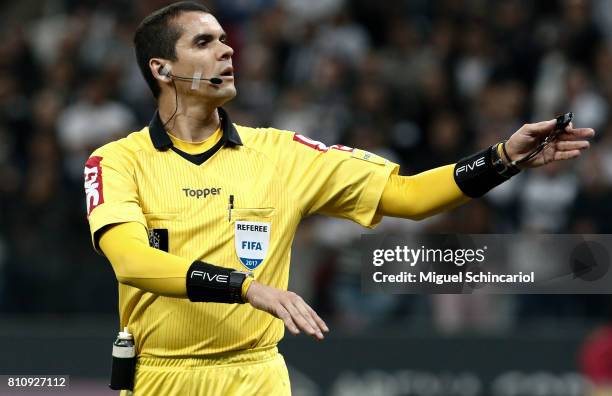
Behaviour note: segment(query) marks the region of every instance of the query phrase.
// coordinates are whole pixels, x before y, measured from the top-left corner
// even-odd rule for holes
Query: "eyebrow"
[[[200,33],[193,37],[192,42],[192,44],[196,45],[199,41],[203,40],[207,42],[209,42],[213,40],[215,36],[213,34],[207,33]],[[227,35],[225,31],[223,31],[219,37],[220,40],[226,39]]]

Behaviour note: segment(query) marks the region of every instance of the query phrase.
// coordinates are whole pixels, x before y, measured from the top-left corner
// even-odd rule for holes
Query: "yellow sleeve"
[[[187,298],[186,287],[186,275],[189,268],[192,263],[186,259],[162,251],[149,246],[146,229],[139,223],[130,222],[115,225],[105,230],[99,238],[100,249],[109,260],[113,268],[116,277],[119,282],[156,294],[170,297]]]
[[[453,176],[454,164],[437,168],[411,176],[405,176],[391,175],[384,189],[378,210],[381,215],[419,220],[456,207],[469,201],[471,199],[464,195],[455,182]]]
[[[113,142],[95,151],[86,162],[84,172],[87,213],[93,245],[95,250],[99,253],[97,241],[99,231],[109,225],[130,222],[140,223],[145,229],[147,224],[141,208],[134,173],[133,159],[134,154],[117,142]]]
[[[254,280],[255,279],[250,277],[245,279],[242,285],[241,294],[242,300],[245,301],[246,301],[246,295],[248,290],[250,286]]]
[[[100,249],[110,261],[118,281],[125,284],[159,295],[178,298],[187,298],[186,287],[186,274],[192,262],[185,259],[162,251],[149,246],[146,229],[139,223],[130,222],[115,225],[105,230],[99,240]],[[245,301],[246,293],[253,280],[248,277],[242,285],[242,297]]]
[[[295,133],[283,133],[284,144],[281,151],[282,155],[278,160],[281,171],[286,173],[284,177],[304,217],[316,213],[353,220],[357,223],[367,227],[374,227],[383,217],[376,211],[389,175],[398,173],[399,165],[366,151],[338,145],[328,147],[321,143]]]

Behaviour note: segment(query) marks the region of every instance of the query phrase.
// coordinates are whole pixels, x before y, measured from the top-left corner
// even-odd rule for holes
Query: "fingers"
[[[304,317],[297,307],[290,301],[286,301],[283,305],[288,312],[290,313],[293,320],[300,330],[304,331],[308,334],[312,336],[318,336],[316,331],[314,327],[309,323],[308,319]]]
[[[554,154],[554,160],[556,161],[567,160],[576,158],[580,155],[581,151],[579,150],[571,150],[567,151],[556,151]]]
[[[293,335],[297,335],[302,331],[320,340],[324,339],[323,332],[328,332],[329,330],[325,323],[305,301],[301,297],[294,293],[281,290],[261,284],[258,282],[253,282],[249,288],[247,295],[248,302],[255,308],[269,313],[282,320],[287,328]]]
[[[591,144],[587,141],[583,140],[578,140],[580,141],[559,141],[555,143],[556,149],[560,151],[561,151],[584,150],[589,148]]]
[[[544,121],[536,123],[530,124],[526,124],[523,126],[528,134],[536,136],[541,136],[539,135],[547,134],[553,131],[556,124],[556,119],[551,119],[553,120]]]
[[[558,140],[563,141],[572,140],[576,140],[589,139],[594,137],[595,133],[594,129],[588,128],[578,128],[574,129],[569,127],[558,136]]]
[[[315,335],[316,333],[317,338],[321,339],[323,338],[322,329],[316,321],[314,317],[312,316],[311,311],[307,308],[311,308],[298,296],[299,300],[296,306],[304,318],[306,318],[311,327],[315,330]]]
[[[298,335],[300,332],[298,328],[292,318],[292,315],[285,308],[281,306],[276,313],[278,317],[282,320],[289,331],[294,335]]]
[[[595,135],[595,131],[591,128],[574,128],[572,123],[570,123],[561,134],[560,132],[558,139],[562,140],[585,139],[591,138]],[[556,118],[551,120],[530,124],[525,124],[524,127],[529,134],[536,136],[544,135],[553,131],[556,124]]]
[[[328,326],[326,324],[312,308],[308,305],[306,305],[311,315],[314,319],[316,323],[317,323],[320,329],[327,333],[329,330]]]
[[[298,329],[304,331],[308,334],[320,340],[324,339],[323,332],[330,331],[320,317],[308,306],[301,297],[294,293],[289,292],[281,303],[286,311],[291,315],[291,319]]]

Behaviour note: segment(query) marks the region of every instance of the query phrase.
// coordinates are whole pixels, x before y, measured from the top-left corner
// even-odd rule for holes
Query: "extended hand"
[[[295,335],[299,334],[301,330],[314,337],[320,340],[324,339],[323,332],[330,331],[325,323],[318,315],[300,296],[295,293],[278,289],[253,281],[249,287],[246,296],[246,300],[255,308],[269,313],[282,320],[289,331]]]
[[[586,139],[593,138],[595,131],[590,128],[573,128],[571,123],[559,134],[556,139],[534,158],[526,163],[519,165],[519,168],[528,168],[537,167],[550,162],[571,159],[578,157],[582,150],[588,149],[590,145]],[[556,119],[532,124],[525,124],[519,130],[514,133],[506,143],[506,150],[509,156],[509,160],[518,160],[526,156],[540,144],[554,130],[556,123]]]

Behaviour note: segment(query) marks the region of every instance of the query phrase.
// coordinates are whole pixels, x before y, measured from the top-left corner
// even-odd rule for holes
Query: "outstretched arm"
[[[447,165],[412,176],[405,176],[391,175],[386,185],[380,201],[378,210],[381,215],[388,216],[406,218],[414,220],[419,220],[456,207],[471,200],[459,188],[453,178],[454,165]]]
[[[506,168],[512,168],[512,161],[526,157],[555,130],[556,119],[534,124],[526,124],[513,134],[507,142],[498,144],[485,151],[458,163],[437,168],[412,176],[404,176],[390,175],[378,206],[378,213],[387,216],[399,217],[419,220],[456,207],[469,201],[471,197],[479,197],[491,188],[510,178],[507,174],[499,174],[493,163],[499,157]],[[551,162],[577,158],[583,150],[588,149],[590,145],[588,140],[594,136],[593,128],[574,128],[570,123],[562,132],[533,159],[517,166],[519,169],[538,167]]]

